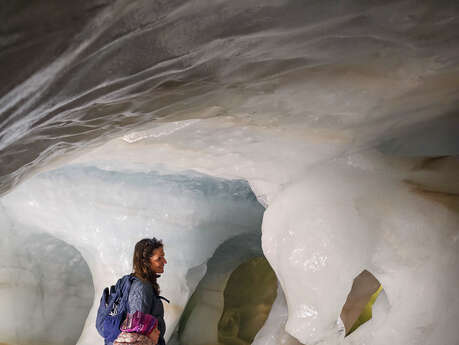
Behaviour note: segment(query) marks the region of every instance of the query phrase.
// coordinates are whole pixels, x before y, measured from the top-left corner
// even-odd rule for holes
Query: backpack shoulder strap
[[[170,303],[170,301],[166,298],[162,296],[158,295],[158,298],[163,300],[167,302],[168,303]]]

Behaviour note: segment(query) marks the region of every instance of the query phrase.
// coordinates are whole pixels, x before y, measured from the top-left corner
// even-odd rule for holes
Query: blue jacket
[[[164,320],[164,311],[161,299],[163,298],[156,294],[150,282],[140,280],[136,277],[132,283],[129,295],[127,309],[128,314],[137,311],[150,314],[158,319],[158,326],[160,333],[160,337],[157,345],[165,345],[164,335],[166,330],[166,326]]]

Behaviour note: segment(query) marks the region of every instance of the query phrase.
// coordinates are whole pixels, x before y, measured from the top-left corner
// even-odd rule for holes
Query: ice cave
[[[102,289],[131,271],[133,245],[141,238],[162,238],[169,264],[159,281],[162,294],[172,302],[165,305],[167,345],[459,345],[459,2],[455,0],[320,1],[302,0],[84,0],[71,2],[55,0],[3,0],[0,6],[0,332],[0,345],[85,345],[104,344],[93,323]]]

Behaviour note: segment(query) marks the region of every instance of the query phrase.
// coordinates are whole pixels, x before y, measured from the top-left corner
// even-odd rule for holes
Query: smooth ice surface
[[[265,212],[263,227],[263,250],[277,274],[287,299],[289,317],[285,329],[305,344],[324,343],[337,345],[342,339],[337,320],[354,278],[364,269],[371,271],[384,287],[390,307],[384,323],[376,328],[357,329],[356,334],[367,332],[364,337],[373,344],[386,344],[389,339],[395,343],[414,344],[434,344],[439,338],[451,345],[459,335],[455,328],[459,307],[459,299],[453,294],[459,280],[458,263],[458,215],[427,195],[413,192],[412,187],[387,177],[352,168],[341,167],[338,163],[312,170],[301,182],[287,188]],[[353,333],[343,342],[353,344],[355,338]]]
[[[288,311],[285,296],[280,286],[278,286],[277,295],[276,299],[273,304],[271,311],[264,325],[255,338],[252,345],[300,345],[301,343],[295,338],[285,331],[285,326],[288,316]]]
[[[1,10],[2,36],[0,43],[0,182],[1,204],[12,223],[46,231],[76,247],[89,265],[97,291],[128,270],[133,243],[142,236],[158,234],[166,239],[169,264],[160,285],[173,301],[167,312],[168,328],[172,330],[190,294],[205,273],[205,263],[220,243],[258,227],[262,209],[247,192],[249,185],[266,210],[263,222],[263,251],[279,278],[288,309],[275,309],[269,318],[285,320],[285,331],[306,345],[356,344],[456,345],[459,338],[458,263],[459,166],[458,162],[459,46],[459,3],[455,1],[391,1],[181,0],[161,1],[88,0],[76,1],[7,1]],[[370,270],[386,289],[375,305],[372,319],[345,339],[338,318],[354,277],[364,269]],[[80,345],[92,345],[100,340],[89,317]],[[11,228],[1,227],[2,238]],[[245,180],[234,185],[226,180]],[[267,326],[262,333],[269,339]],[[271,335],[280,334],[274,326]]]
[[[0,317],[0,344],[42,345],[74,345],[78,340],[91,307],[94,296],[94,289],[90,272],[86,263],[76,249],[64,242],[38,229],[24,227],[10,219],[0,206],[0,225],[2,232],[0,247],[0,302],[2,313]]]

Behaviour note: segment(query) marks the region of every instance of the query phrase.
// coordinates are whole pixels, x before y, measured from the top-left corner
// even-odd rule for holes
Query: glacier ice
[[[94,296],[94,289],[90,272],[86,263],[76,249],[64,242],[39,229],[21,225],[8,217],[2,208],[0,214],[0,225],[2,232],[2,238],[0,244],[0,304],[2,308],[2,313],[0,329],[0,344],[26,344],[49,345],[76,344],[83,329],[85,320],[91,308]]]
[[[160,172],[123,172],[111,171],[85,166],[70,166],[41,174],[23,184],[1,200],[2,210],[13,225],[31,226],[71,243],[78,249],[91,269],[95,292],[101,292],[105,286],[113,284],[119,275],[130,273],[133,246],[140,238],[155,236],[164,240],[168,262],[167,273],[161,278],[160,284],[164,295],[171,299],[172,303],[166,306],[166,318],[169,333],[173,330],[191,294],[206,271],[206,263],[220,244],[239,234],[259,233],[264,208],[260,205],[246,182],[217,179],[191,172],[179,174]],[[93,326],[95,308],[87,319],[86,332],[79,342],[90,343],[101,339]],[[97,307],[100,293],[96,293],[94,300]]]
[[[164,238],[169,265],[161,283],[162,290],[174,303],[166,308],[169,331],[173,330],[190,296],[206,272],[206,263],[219,245],[246,233],[258,234],[262,217],[262,238],[263,252],[275,271],[285,295],[285,305],[280,297],[276,301],[266,324],[278,323],[276,327],[265,326],[254,343],[281,338],[287,343],[320,344],[383,344],[388,340],[410,344],[432,344],[440,339],[453,344],[458,335],[454,325],[457,320],[458,301],[456,297],[458,238],[458,215],[454,207],[454,199],[445,193],[428,191],[446,188],[443,178],[452,179],[451,168],[455,166],[454,160],[419,165],[420,160],[407,161],[399,158],[387,161],[378,153],[355,154],[340,159],[312,164],[301,180],[270,188],[271,170],[267,172],[266,184],[254,184],[253,189],[268,205],[266,210],[259,204],[247,183],[210,177],[194,172],[174,172],[158,165],[162,162],[153,146],[163,150],[172,160],[171,169],[180,169],[176,163],[192,166],[196,171],[218,172],[227,157],[216,154],[210,159],[196,160],[194,154],[175,160],[185,148],[178,142],[175,148],[167,137],[149,137],[130,144],[121,138],[75,159],[73,164],[45,172],[30,179],[2,198],[2,206],[9,218],[22,224],[38,227],[72,244],[80,251],[91,269],[96,291],[113,282],[117,275],[129,271],[132,246],[139,237],[153,235]],[[354,279],[365,268],[383,284],[384,292],[375,305],[373,318],[345,339],[339,316]],[[95,339],[91,316],[79,344],[88,344]],[[216,319],[199,306],[190,321]],[[239,170],[241,176],[254,173],[251,165],[242,165]],[[299,162],[295,161],[278,169],[293,170]],[[215,152],[219,151],[218,142],[214,142]],[[195,131],[192,125],[182,130]]]
[[[136,1],[87,0],[72,3],[51,1],[7,1],[0,12],[3,33],[0,42],[0,210],[2,259],[11,267],[1,273],[9,282],[18,272],[12,265],[16,259],[45,274],[65,272],[72,266],[56,268],[25,260],[32,245],[66,242],[80,253],[91,270],[95,294],[129,269],[133,243],[142,236],[164,237],[169,264],[160,285],[173,302],[167,312],[168,330],[172,332],[192,292],[206,280],[207,263],[220,245],[246,234],[258,234],[262,222],[262,247],[279,280],[279,293],[266,324],[253,342],[258,345],[279,343],[316,345],[359,344],[456,345],[458,341],[459,303],[457,296],[459,183],[457,106],[459,92],[458,3],[454,1],[328,1],[244,0]],[[374,305],[373,318],[346,338],[339,317],[354,278],[365,269],[372,273],[385,288]],[[35,288],[25,291],[20,288],[15,293],[5,288],[1,307],[27,293],[31,303],[43,303]],[[100,340],[93,329],[93,308],[78,344],[91,345]],[[18,285],[43,287],[44,296],[58,286],[40,285],[34,274],[24,274]],[[210,316],[202,314],[189,319],[198,323]],[[37,323],[28,335],[39,338]],[[27,249],[17,247],[23,240],[28,242]],[[25,306],[15,302],[18,313]],[[80,318],[88,311],[81,305]]]
[[[224,290],[231,273],[242,263],[252,258],[262,256],[260,231],[249,233],[236,236],[226,241],[218,247],[208,262],[206,274],[199,283],[184,312],[178,331],[179,343],[192,345],[207,344],[218,344],[218,325],[224,309]],[[201,325],[206,325],[206,330],[204,333]]]
[[[300,342],[285,330],[285,326],[288,317],[288,313],[285,296],[280,286],[279,285],[276,299],[273,304],[269,316],[260,332],[256,336],[252,345],[300,345]]]
[[[371,332],[372,338],[365,335],[372,344],[384,344],[389,339],[407,344],[432,343],[437,336],[453,344],[458,335],[454,329],[457,311],[446,317],[445,309],[457,310],[457,300],[453,291],[459,278],[457,268],[457,233],[458,215],[425,195],[414,192],[411,186],[384,176],[375,176],[366,172],[332,165],[318,168],[306,175],[304,180],[287,188],[265,212],[263,224],[263,251],[272,264],[287,298],[289,316],[286,326],[287,331],[306,344],[324,341],[328,344],[339,343],[340,337],[336,321],[355,277],[364,269],[373,273],[383,286],[390,306],[386,321],[376,329],[365,328],[365,332]],[[363,330],[346,338],[346,342],[352,343]]]

